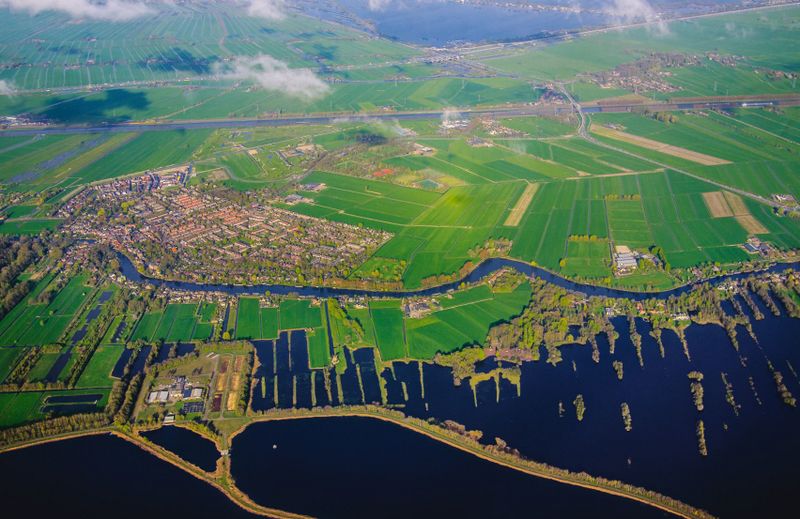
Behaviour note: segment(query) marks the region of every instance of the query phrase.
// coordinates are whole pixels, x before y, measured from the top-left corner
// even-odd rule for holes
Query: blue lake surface
[[[3,517],[11,518],[20,517],[79,519],[109,517],[139,519],[146,517],[182,517],[251,518],[255,516],[245,512],[214,488],[127,442],[111,436],[93,436],[52,443],[0,454],[0,482],[3,488]]]
[[[478,458],[396,425],[366,418],[324,418],[252,424],[234,440],[232,447],[232,473],[239,487],[259,503],[324,518],[380,517],[385,518],[430,517],[485,518],[492,517],[530,517],[533,509],[538,517],[586,517],[601,509],[608,517],[667,517],[664,513],[635,502],[526,475]]]
[[[608,17],[595,13],[573,13],[569,12],[521,10],[489,5],[479,6],[458,4],[454,2],[420,1],[412,0],[385,2],[383,9],[371,10],[365,0],[338,0],[342,5],[361,18],[370,20],[382,36],[410,43],[432,46],[440,46],[458,42],[476,42],[535,38],[564,31],[603,25],[609,22]],[[540,4],[559,4],[555,2],[544,1]]]
[[[177,426],[169,426],[142,433],[149,440],[174,453],[205,471],[214,472],[219,454],[214,444],[209,440],[192,431]]]
[[[738,328],[739,352],[735,350],[723,327],[692,325],[687,331],[689,361],[675,332],[663,331],[663,358],[646,322],[636,321],[642,340],[643,368],[639,364],[634,345],[628,335],[628,319],[616,318],[613,323],[620,333],[613,354],[604,335],[599,337],[600,362],[594,363],[590,346],[570,345],[562,347],[563,361],[555,366],[546,363],[544,351],[540,361],[522,364],[520,390],[502,378],[498,390],[493,380],[478,384],[474,397],[468,381],[456,386],[448,368],[415,362],[397,363],[376,375],[373,349],[347,351],[344,360],[348,367],[340,378],[342,403],[356,404],[380,401],[379,377],[385,384],[388,404],[416,417],[456,420],[471,429],[482,430],[488,442],[499,436],[528,458],[577,471],[587,472],[651,488],[728,518],[779,512],[792,503],[794,471],[800,460],[800,410],[782,403],[767,362],[783,373],[785,383],[794,396],[800,396],[800,382],[795,372],[800,363],[800,320],[773,317],[755,297],[766,319],[752,323],[759,342],[754,341],[742,326]],[[310,382],[289,371],[288,338],[284,335],[277,341],[260,341],[255,344],[261,366],[255,375],[253,407],[257,411],[291,407],[292,376],[299,387]],[[317,405],[337,404],[340,396],[334,384],[330,391],[325,391],[323,370],[314,371]],[[688,373],[697,370],[704,374],[704,409],[698,413],[693,404]],[[698,419],[704,420],[709,455],[703,458],[699,453],[695,430]],[[582,422],[576,420],[573,402],[578,393],[584,396],[587,411]],[[625,432],[620,407],[623,402],[630,406],[633,430]],[[727,402],[722,373],[732,388],[737,411]],[[623,380],[618,380],[612,361],[623,362]],[[485,372],[498,365],[490,358],[479,369]],[[559,417],[559,401],[565,409]],[[334,381],[332,368],[327,377]],[[273,391],[278,388],[277,402]]]

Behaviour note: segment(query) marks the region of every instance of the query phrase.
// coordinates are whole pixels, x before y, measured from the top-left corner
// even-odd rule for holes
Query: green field
[[[278,337],[279,313],[278,308],[269,307],[259,308],[259,304],[258,299],[243,297],[239,299],[237,314],[236,339],[273,339]]]
[[[317,328],[322,326],[322,322],[321,310],[319,306],[311,306],[311,302],[306,300],[282,300],[280,306],[280,330],[286,330],[312,328]]]
[[[26,423],[41,418],[39,411],[40,403],[42,399],[43,393],[39,392],[24,392],[22,393],[0,393],[0,428],[9,427]]]
[[[261,330],[259,301],[255,298],[247,298],[243,297],[238,300],[236,327],[236,339],[261,339]]]
[[[163,314],[161,321],[154,337],[155,340],[163,340],[167,342],[174,342],[191,340],[197,321],[197,304],[193,303],[189,304],[168,304]]]
[[[379,181],[365,180],[330,173],[316,172],[305,178],[307,182],[325,183],[328,187],[317,193],[302,193],[314,200],[314,206],[302,204],[292,209],[296,211],[347,223],[362,222],[367,226],[394,231],[401,225],[410,223],[440,197],[437,193],[403,187]]]
[[[124,351],[124,346],[106,345],[104,346],[99,346],[92,356],[89,362],[77,382],[76,387],[82,388],[109,387],[113,384],[114,380],[110,375],[117,361]]]
[[[601,278],[611,276],[610,259],[611,261],[609,245],[608,241],[602,239],[595,241],[583,241],[569,240],[567,244],[567,252],[561,272],[565,275],[573,277],[596,278]]]
[[[24,346],[40,345],[57,342],[69,324],[81,308],[92,290],[83,284],[88,278],[84,275],[78,275],[71,278],[67,284],[58,292],[49,304],[29,304],[38,292],[44,290],[49,283],[49,279],[39,284],[32,294],[8,313],[0,323],[0,344],[7,345],[14,344]]]
[[[155,333],[163,314],[157,311],[158,312],[149,312],[144,314],[140,319],[131,337],[131,341],[141,340],[150,341]]]
[[[519,314],[530,298],[531,292],[530,285],[524,283],[509,293],[492,293],[487,286],[483,285],[472,288],[465,292],[456,294],[459,300],[449,305],[443,304],[443,309],[418,319],[405,319],[405,327],[407,335],[409,354],[410,358],[427,359],[433,358],[436,353],[454,351],[468,345],[483,344],[491,324],[505,320]]]
[[[6,378],[16,364],[17,360],[24,349],[20,348],[0,348],[0,384]]]
[[[401,301],[397,300],[370,301],[369,309],[374,328],[375,339],[383,361],[390,361],[408,357],[405,341],[405,332],[403,322],[403,313],[400,307]]]
[[[331,362],[330,350],[327,333],[327,327],[323,325],[313,329],[307,336],[309,355],[309,363],[311,368],[324,368],[329,366]]]
[[[791,68],[795,62],[794,50],[795,36],[793,26],[798,12],[796,6],[787,8],[694,19],[668,23],[664,31],[655,38],[649,27],[597,33],[552,45],[537,46],[508,53],[491,53],[483,62],[499,70],[541,80],[568,79],[580,74],[610,69],[652,52],[673,52],[702,53],[711,50],[728,55],[745,56],[747,65],[783,70]],[[742,31],[746,31],[747,37],[742,37]]]
[[[211,134],[211,130],[194,130],[190,131],[150,132],[141,134],[76,174],[85,182],[97,181],[156,168],[181,164],[187,162],[195,151]]]
[[[38,234],[45,230],[50,231],[56,230],[61,223],[61,219],[25,219],[23,220],[6,220],[0,224],[0,234],[29,235]]]
[[[378,251],[376,255],[380,257],[407,260],[408,266],[402,278],[407,287],[418,287],[425,278],[444,273],[454,273],[472,258],[469,250],[484,244],[491,236],[496,225],[504,220],[512,204],[524,188],[523,184],[514,182],[494,185],[477,185],[452,188],[409,226],[404,229]]]
[[[45,405],[45,401],[48,396],[63,395],[99,394],[100,398],[97,405],[100,410],[108,403],[108,390],[87,389],[87,390],[53,391],[37,391],[14,393],[0,393],[0,428],[15,426],[45,418],[40,409]]]
[[[28,374],[27,379],[30,381],[44,381],[56,361],[60,356],[59,351],[54,353],[44,353],[34,365]]]
[[[739,246],[747,237],[747,232],[732,218],[712,218],[702,198],[702,192],[717,191],[716,186],[673,172],[605,178],[588,178],[573,182],[543,184],[518,228],[504,232],[515,241],[510,255],[571,275],[590,277],[604,277],[607,273],[607,256],[600,244],[592,245],[593,252],[568,242],[570,236],[592,236],[611,239],[614,243],[642,249],[656,245],[664,249],[668,261],[674,267],[686,267],[713,261],[728,263],[746,260],[747,256]],[[770,232],[762,237],[783,248],[800,246],[800,225],[793,220],[777,218],[766,206],[746,200],[751,212]],[[565,257],[566,263],[562,270],[560,263]]]

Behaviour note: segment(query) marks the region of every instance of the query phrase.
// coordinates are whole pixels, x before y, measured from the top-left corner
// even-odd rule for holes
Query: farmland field
[[[163,314],[163,313],[159,311],[145,313],[142,317],[141,317],[135,329],[131,338],[133,341],[141,339],[147,341],[152,340]]]
[[[17,220],[6,220],[0,224],[0,234],[12,234],[17,235],[34,234],[38,234],[45,230],[50,231],[56,230],[63,220],[57,219],[19,219]]]
[[[324,325],[313,329],[307,336],[309,355],[309,363],[311,368],[324,368],[329,366],[331,362],[330,350],[327,333],[327,327]]]
[[[151,340],[162,340],[168,342],[187,341],[192,338],[194,328],[197,322],[196,314],[197,304],[168,304],[164,310],[159,323]]]
[[[252,298],[240,298],[238,302],[236,325],[237,323],[236,334],[236,338],[241,339],[261,339],[261,329],[259,303],[258,299]]]
[[[701,53],[713,48],[720,53],[747,56],[747,63],[753,66],[768,67],[780,69],[793,62],[792,50],[794,43],[792,7],[768,12],[734,14],[669,23],[665,32],[655,39],[648,28],[639,28],[594,34],[555,45],[522,49],[508,56],[489,56],[483,62],[496,69],[542,80],[569,79],[579,74],[609,69],[651,52],[674,52]],[[728,29],[733,25],[747,26],[748,37],[744,38]],[[713,91],[713,82],[707,83],[704,92]],[[678,83],[690,79],[679,75]]]
[[[715,191],[714,186],[674,173],[657,173],[620,177],[585,179],[573,183],[545,184],[537,193],[516,234],[510,234],[515,243],[510,254],[521,259],[532,260],[554,270],[562,270],[559,261],[566,257],[565,273],[579,274],[575,269],[577,257],[593,257],[573,246],[571,255],[569,236],[593,236],[612,239],[614,244],[646,249],[654,245],[664,248],[667,259],[673,266],[688,266],[709,261],[738,261],[747,258],[738,246],[745,241],[748,232],[733,217],[712,219],[703,198],[703,193]],[[783,219],[779,225],[775,216],[760,210],[752,214],[770,233],[761,235],[782,247],[794,247],[800,244],[800,225]],[[590,268],[594,277],[607,273],[606,266],[598,258],[591,265],[580,259],[583,270]],[[748,199],[747,208],[754,207]]]
[[[0,452],[34,461],[6,473],[8,502],[50,504],[49,517],[132,501],[149,516],[222,517],[229,510],[289,517],[481,516],[579,515],[715,517],[772,517],[795,508],[791,475],[800,460],[796,435],[800,353],[792,348],[800,305],[800,3],[784,0],[690,2],[475,0],[0,0],[0,241]],[[401,454],[430,472],[419,479],[403,466],[386,476],[392,441],[346,433],[367,415],[398,423],[480,457],[528,472],[481,479],[473,469],[458,475],[485,495],[463,500],[444,470],[470,465],[403,445]],[[53,465],[77,442],[104,442],[108,431],[146,448],[158,445],[169,470],[188,469],[209,497],[154,471],[137,470],[132,456],[108,456],[128,464],[114,474],[89,461],[103,449],[85,448],[70,468]],[[322,416],[319,438],[293,434],[302,417]],[[367,447],[367,461],[346,454],[353,439]]]
[[[316,328],[322,326],[321,308],[317,306],[311,306],[310,302],[306,300],[283,300],[280,305],[280,330],[287,330],[309,328]]]
[[[95,387],[110,387],[113,383],[114,379],[111,378],[111,373],[117,361],[123,352],[124,347],[120,346],[105,345],[97,348],[79,379],[76,387],[86,388]]]
[[[405,324],[407,333],[409,354],[410,358],[431,359],[437,352],[451,352],[471,344],[483,344],[490,324],[513,317],[518,314],[529,301],[531,293],[530,286],[524,283],[509,293],[493,293],[484,285],[473,288],[460,295],[463,301],[418,319],[406,319]]]
[[[20,355],[24,350],[21,348],[0,348],[0,384],[6,378],[13,368]]]
[[[403,314],[400,308],[400,301],[393,300],[375,301],[370,303],[370,315],[372,319],[377,344],[382,360],[389,361],[407,357],[403,324]]]
[[[84,283],[87,278],[81,274],[71,278],[67,283],[55,296],[49,304],[29,304],[25,300],[21,303],[0,322],[0,345],[10,345],[14,344],[23,346],[38,345],[56,342],[83,305],[91,291]]]
[[[101,180],[132,173],[141,172],[151,169],[184,163],[190,158],[192,154],[211,133],[207,130],[195,130],[191,131],[161,132],[148,132],[140,135],[106,156],[90,165],[78,174],[84,182]],[[152,151],[158,149],[158,154]]]

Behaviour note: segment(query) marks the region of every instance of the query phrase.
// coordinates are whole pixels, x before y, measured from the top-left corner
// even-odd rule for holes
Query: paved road
[[[332,124],[346,120],[353,121],[387,120],[391,121],[435,119],[441,118],[444,110],[419,112],[390,112],[326,115],[314,115],[268,118],[218,119],[179,121],[160,121],[144,123],[130,122],[114,123],[92,126],[47,126],[31,128],[9,129],[0,130],[0,136],[20,136],[46,134],[113,133],[136,131],[156,131],[283,126]],[[579,113],[650,111],[674,111],[708,109],[722,109],[751,106],[775,105],[788,106],[800,105],[800,95],[792,96],[767,96],[742,100],[727,100],[718,97],[690,103],[627,103],[595,105],[589,105],[582,107]],[[565,89],[562,90],[573,105],[556,104],[503,108],[467,109],[461,112],[466,116],[486,116],[496,118],[538,115],[557,115],[572,112],[576,103]]]

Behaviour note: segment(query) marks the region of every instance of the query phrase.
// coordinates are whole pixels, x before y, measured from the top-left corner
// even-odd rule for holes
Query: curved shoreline
[[[335,408],[316,410],[292,410],[272,412],[268,415],[258,416],[231,433],[227,443],[232,447],[232,441],[250,425],[275,421],[323,418],[340,418],[355,417],[375,419],[399,426],[484,460],[528,475],[636,501],[686,519],[715,517],[705,511],[691,506],[676,499],[640,487],[636,488],[677,504],[683,505],[683,509],[663,502],[607,485],[580,480],[581,474],[586,475],[584,472],[576,473],[534,461],[521,459],[516,463],[511,459],[511,455],[504,456],[491,452],[480,444],[471,445],[465,437],[457,437],[444,434],[447,430],[439,426],[430,424],[418,419],[410,419],[401,414],[396,415],[392,411],[359,407],[359,408],[339,410]],[[548,467],[553,472],[547,472]],[[559,475],[556,471],[564,473]]]
[[[425,288],[404,290],[388,290],[349,288],[329,286],[270,284],[241,285],[218,283],[206,283],[155,278],[142,273],[126,255],[118,252],[121,274],[130,281],[140,283],[148,283],[178,290],[206,292],[221,292],[233,295],[246,295],[263,294],[267,292],[278,295],[294,294],[307,297],[363,296],[381,298],[425,297],[439,295],[458,288],[462,284],[476,283],[500,269],[509,267],[524,275],[537,277],[545,281],[565,289],[584,293],[590,296],[598,296],[616,299],[628,299],[636,301],[653,298],[664,299],[688,292],[696,285],[708,282],[716,284],[761,273],[779,272],[800,267],[800,261],[781,263],[774,263],[765,268],[733,272],[686,283],[673,288],[660,291],[635,291],[608,287],[570,280],[546,269],[512,258],[490,258],[484,260],[465,276],[457,280]]]
[[[704,519],[715,517],[705,511],[654,491],[612,480],[601,478],[597,481],[588,481],[586,477],[593,477],[583,472],[577,473],[503,453],[491,452],[488,447],[466,437],[449,434],[447,429],[386,409],[361,406],[347,409],[328,408],[324,409],[273,411],[266,415],[254,416],[228,436],[225,442],[230,448],[234,438],[252,424],[276,421],[321,418],[340,418],[355,417],[379,420],[399,426],[484,460],[525,474],[638,502],[686,519]],[[240,508],[256,515],[278,519],[309,519],[307,515],[267,507],[256,502],[236,485],[231,473],[231,456],[223,456],[218,460],[216,470],[212,473],[206,472],[168,450],[136,434],[108,427],[105,428],[34,440],[23,443],[0,447],[0,454],[53,442],[81,437],[108,434],[129,442],[156,457],[213,486]]]

